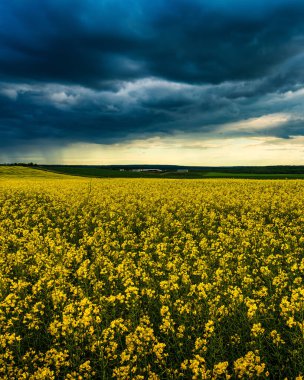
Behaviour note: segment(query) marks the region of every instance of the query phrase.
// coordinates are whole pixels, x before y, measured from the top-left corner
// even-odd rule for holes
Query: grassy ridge
[[[65,178],[65,173],[57,173],[49,171],[33,169],[34,168],[19,166],[0,166],[0,180],[9,179],[20,179],[25,178],[36,179],[40,178],[41,179],[46,179]]]

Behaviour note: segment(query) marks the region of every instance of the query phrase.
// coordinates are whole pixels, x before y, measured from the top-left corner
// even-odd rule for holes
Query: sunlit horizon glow
[[[242,138],[199,140],[176,136],[174,139],[156,137],[143,140],[135,140],[129,143],[120,143],[108,145],[96,144],[75,143],[59,149],[36,150],[34,154],[32,149],[14,157],[10,160],[6,157],[2,157],[2,161],[7,163],[18,162],[32,162],[40,164],[89,165],[131,165],[135,164],[150,165],[213,166],[253,166],[276,165],[304,165],[303,153],[304,137],[300,137],[284,140],[272,137],[264,138]]]

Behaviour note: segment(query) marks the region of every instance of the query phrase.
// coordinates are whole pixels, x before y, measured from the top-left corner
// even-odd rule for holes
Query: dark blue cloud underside
[[[119,1],[101,2],[98,7],[97,2],[69,1],[47,1],[38,3],[34,0],[25,2],[8,2],[2,13],[0,36],[0,44],[2,53],[0,57],[0,71],[3,79],[7,76],[24,80],[42,80],[78,83],[97,87],[102,81],[120,79],[132,79],[149,75],[177,81],[217,83],[227,80],[234,80],[254,78],[268,74],[274,67],[302,50],[304,2],[269,2],[268,6],[257,5],[252,1],[240,12],[238,2],[228,2],[225,8],[221,2],[211,8],[208,2],[177,0],[172,4],[164,1],[154,3],[154,6],[145,1],[133,1],[127,4]],[[258,10],[253,16],[251,12],[256,6]],[[127,65],[126,60],[135,63]]]
[[[162,87],[144,94],[128,105],[108,104],[114,111],[101,104],[102,100],[92,98],[70,107],[57,107],[51,102],[47,102],[39,92],[35,96],[28,91],[20,92],[16,98],[2,94],[0,98],[0,134],[2,146],[19,142],[33,141],[41,139],[57,139],[64,142],[77,141],[89,141],[110,143],[133,136],[141,137],[152,134],[171,133],[176,130],[192,131],[205,125],[205,130],[224,122],[229,122],[262,115],[265,111],[259,101],[261,97],[297,89],[303,85],[304,3],[296,0],[243,1],[233,0],[176,0],[172,2],[161,0],[100,1],[90,0],[31,0],[25,1],[12,0],[0,3],[0,81],[7,85],[19,83],[38,86],[48,84],[86,87],[96,91],[107,91],[114,94],[121,88],[122,83],[152,77],[169,82],[177,82],[192,85],[194,89],[166,92]],[[271,133],[279,137],[288,137],[292,131],[299,135],[304,134],[300,121],[294,126],[284,125]],[[269,106],[268,112],[280,112],[282,104]],[[214,90],[204,90],[204,85],[214,85]],[[236,83],[235,87],[224,88],[226,83]],[[288,103],[288,107],[298,107]]]

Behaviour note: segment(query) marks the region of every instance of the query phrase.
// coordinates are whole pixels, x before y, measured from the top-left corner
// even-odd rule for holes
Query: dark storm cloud
[[[80,141],[102,143],[110,143],[125,138],[130,135],[140,133],[144,124],[147,132],[153,130],[154,123],[160,126],[156,130],[161,133],[161,123],[168,121],[168,116],[165,112],[141,107],[137,104],[133,104],[123,98],[116,100],[114,105],[109,94],[102,94],[86,90],[81,95],[79,89],[70,89],[70,93],[65,88],[54,86],[39,87],[41,86],[22,88],[20,91],[20,86],[16,85],[14,89],[6,90],[0,97],[0,111],[2,128],[0,128],[0,146],[5,147],[9,138],[16,143],[24,143],[32,141],[48,140],[52,143],[56,140],[66,143]]]
[[[273,133],[268,133],[269,136],[273,136],[285,139],[289,139],[296,136],[302,136],[304,135],[303,130],[304,132],[304,118],[296,120],[291,120],[288,122],[276,127],[272,132]]]
[[[169,79],[174,81],[216,83],[232,80],[246,80],[269,74],[273,69],[301,51],[303,44],[303,29],[304,3],[297,1],[268,1],[265,5],[260,1],[250,1],[242,5],[237,1],[221,2],[177,0],[172,3],[164,0],[152,2],[144,1],[92,1],[68,0],[62,1],[50,0],[42,2],[31,0],[24,2],[13,0],[1,6],[1,16],[0,46],[1,50],[0,69],[2,76],[31,80],[79,83],[94,87],[101,86],[104,81],[140,78],[148,75]]]
[[[302,94],[289,96],[282,94],[261,96],[253,101],[251,97],[229,98],[233,92],[243,92],[244,84],[231,84],[195,86],[148,79],[135,82],[122,84],[119,91],[103,91],[81,87],[49,84],[23,85],[2,84],[3,89],[0,93],[0,111],[2,123],[6,128],[1,128],[0,146],[5,147],[8,139],[14,139],[14,143],[25,144],[31,141],[46,141],[67,144],[71,142],[90,142],[111,144],[118,141],[153,135],[173,134],[179,131],[211,133],[217,133],[223,124],[288,110],[301,115]],[[238,136],[249,134],[243,130],[235,130],[229,135]],[[289,129],[285,131],[278,129],[276,135],[284,138]],[[297,134],[301,134],[301,127],[298,123]],[[249,135],[262,133],[253,131]],[[268,130],[263,134],[268,136]]]
[[[296,0],[236,1],[176,0],[172,2],[161,0],[99,1],[65,0],[25,1],[11,0],[0,4],[0,142],[1,148],[38,141],[48,141],[52,143],[86,142],[107,143],[140,137],[185,131],[217,132],[218,125],[279,112],[295,113],[292,123],[273,128],[270,133],[283,138],[293,135],[303,135],[301,103],[303,99],[302,95],[285,98],[280,95],[289,92],[296,94],[303,86],[304,3]]]

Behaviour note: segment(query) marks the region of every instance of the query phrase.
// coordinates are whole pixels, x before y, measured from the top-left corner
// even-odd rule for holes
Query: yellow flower
[[[259,337],[257,336],[264,335],[262,334],[266,331],[265,330],[262,326],[261,323],[256,323],[255,325],[254,323],[251,329],[251,334],[255,337]]]
[[[234,371],[238,378],[242,378],[246,376],[250,378],[254,378],[258,377],[262,375],[265,369],[265,364],[261,362],[260,356],[258,355],[258,351],[255,352],[249,351],[245,356],[238,359],[234,362]]]

